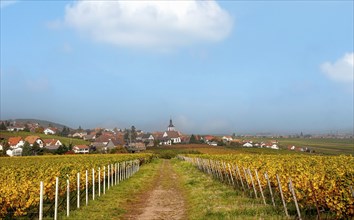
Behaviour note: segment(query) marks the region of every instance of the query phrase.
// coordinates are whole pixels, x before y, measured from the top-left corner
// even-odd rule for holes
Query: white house
[[[272,144],[274,145],[270,146],[271,149],[275,149],[279,150],[279,148],[276,144]]]
[[[85,145],[76,145],[73,147],[73,151],[76,153],[81,153],[86,154],[84,153],[89,153],[89,146]]]
[[[10,148],[14,149],[18,148],[23,147],[25,142],[24,141],[22,138],[23,137],[10,137],[8,141]]]
[[[173,144],[181,143],[181,138],[179,132],[175,131],[165,131],[163,135],[163,139],[164,138],[170,139]]]
[[[49,134],[53,134],[51,135],[56,134],[57,130],[56,128],[49,127],[44,130],[44,134],[48,135]]]
[[[254,146],[250,143],[248,142],[244,144],[243,147],[252,147]]]
[[[42,139],[40,137],[36,136],[28,136],[25,138],[25,142],[26,141],[31,145],[29,146],[33,146],[34,143],[37,143],[41,149],[42,148],[44,147],[44,143]]]
[[[14,148],[16,149],[10,150],[10,149],[6,151],[6,154],[11,157],[14,156],[21,156],[22,154],[22,148],[20,147],[18,148]]]
[[[230,136],[223,136],[222,139],[224,142],[230,142],[234,139]]]
[[[44,139],[45,146],[61,146],[62,144],[60,140],[56,139]]]

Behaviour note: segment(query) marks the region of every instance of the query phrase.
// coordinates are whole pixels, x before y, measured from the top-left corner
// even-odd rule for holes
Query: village
[[[144,151],[150,148],[175,145],[178,144],[204,144],[215,147],[220,146],[225,146],[245,148],[265,148],[277,150],[281,148],[277,140],[271,140],[255,142],[250,139],[240,139],[234,135],[230,136],[198,135],[190,135],[184,134],[177,130],[171,118],[165,131],[150,132],[146,132],[137,129],[133,126],[129,129],[120,129],[116,128],[112,129],[104,128],[89,129],[85,130],[80,127],[77,129],[70,129],[64,126],[61,130],[51,125],[47,127],[42,127],[37,123],[21,123],[4,121],[0,122],[2,132],[0,136],[0,150],[4,156],[23,156],[49,154],[77,154],[100,153],[135,153]],[[313,152],[309,147],[297,147],[292,145],[284,148],[292,151]],[[70,143],[66,145],[60,140],[63,138],[70,138]],[[29,135],[22,137],[16,134],[21,131],[23,132],[27,131]],[[75,140],[84,140],[84,143],[77,144]]]

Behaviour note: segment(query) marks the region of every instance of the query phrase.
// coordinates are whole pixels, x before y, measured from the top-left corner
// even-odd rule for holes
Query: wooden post
[[[77,208],[80,208],[80,173],[77,173]]]
[[[245,189],[241,174],[239,169],[237,165],[236,166],[237,172],[239,176],[243,190],[245,191]]]
[[[232,183],[232,186],[235,186],[233,178],[233,176],[230,166],[229,162],[228,164],[228,168],[230,175]]]
[[[57,220],[58,204],[58,194],[59,182],[59,178],[57,177],[54,179],[56,180],[55,189],[55,198],[54,213],[54,220]]]
[[[86,207],[88,204],[88,170],[86,170],[86,174],[85,179],[86,181],[85,186],[86,190],[85,188],[86,195],[85,199],[86,203]]]
[[[108,187],[108,191],[110,188],[110,167],[111,166],[107,165],[107,169],[108,175],[107,174]]]
[[[294,189],[291,178],[289,178],[289,186],[293,196],[296,208],[298,214],[299,220],[302,220],[301,215],[297,201],[296,195]]]
[[[92,170],[92,199],[95,200],[95,172],[93,167]]]
[[[115,185],[117,185],[117,163],[115,163]]]
[[[117,173],[118,177],[118,185],[120,182],[120,163],[117,164],[118,168],[118,175]]]
[[[100,167],[98,167],[98,194],[99,198],[101,194],[101,180],[100,171]]]
[[[255,172],[259,187],[261,194],[261,195],[263,199],[264,204],[266,204],[266,202],[263,192],[261,184],[259,178],[257,170],[255,168]]]
[[[105,184],[106,179],[105,181],[106,177],[105,179],[106,174],[105,170],[105,166],[102,168],[104,168],[103,177],[103,194],[105,194],[106,182]]]
[[[114,182],[113,181],[114,173],[113,164],[111,164],[111,185],[112,187]]]
[[[273,206],[275,207],[275,203],[272,190],[271,186],[267,172],[264,174],[266,179],[267,179],[267,182],[268,184],[271,197]]]
[[[255,197],[258,198],[257,192],[254,182],[252,174],[249,168],[248,171],[251,181],[254,192],[255,193]]]
[[[250,191],[250,184],[248,182],[247,174],[245,169],[246,168],[242,167],[244,172],[245,180],[248,188]]]
[[[289,216],[286,205],[283,194],[282,189],[281,183],[279,177],[277,173],[276,175],[279,187],[279,189],[282,201],[284,208],[285,213],[288,218]]]
[[[41,180],[40,185],[40,198],[39,213],[39,220],[42,220],[43,218],[43,190],[44,192],[43,187],[43,183]]]
[[[70,182],[68,178],[67,180],[67,216],[69,216],[70,208]]]

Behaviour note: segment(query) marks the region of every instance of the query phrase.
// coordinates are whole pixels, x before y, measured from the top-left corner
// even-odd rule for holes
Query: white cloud
[[[17,1],[16,0],[0,0],[0,9],[2,9],[9,6],[15,4],[13,3],[17,3]]]
[[[90,37],[97,41],[125,47],[157,49],[166,49],[203,42],[216,42],[224,39],[230,34],[233,22],[230,15],[224,10],[214,1],[203,1],[191,0],[189,1],[80,1],[67,5],[65,17],[65,24]]]
[[[346,54],[335,62],[334,63],[328,62],[323,63],[321,66],[321,70],[331,79],[338,82],[348,83],[352,83],[353,82],[354,74],[354,53],[346,53]]]

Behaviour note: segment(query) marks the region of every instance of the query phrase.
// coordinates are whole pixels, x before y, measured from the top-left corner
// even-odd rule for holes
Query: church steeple
[[[175,128],[172,122],[172,118],[170,118],[170,123],[167,129],[167,131],[175,131]]]

